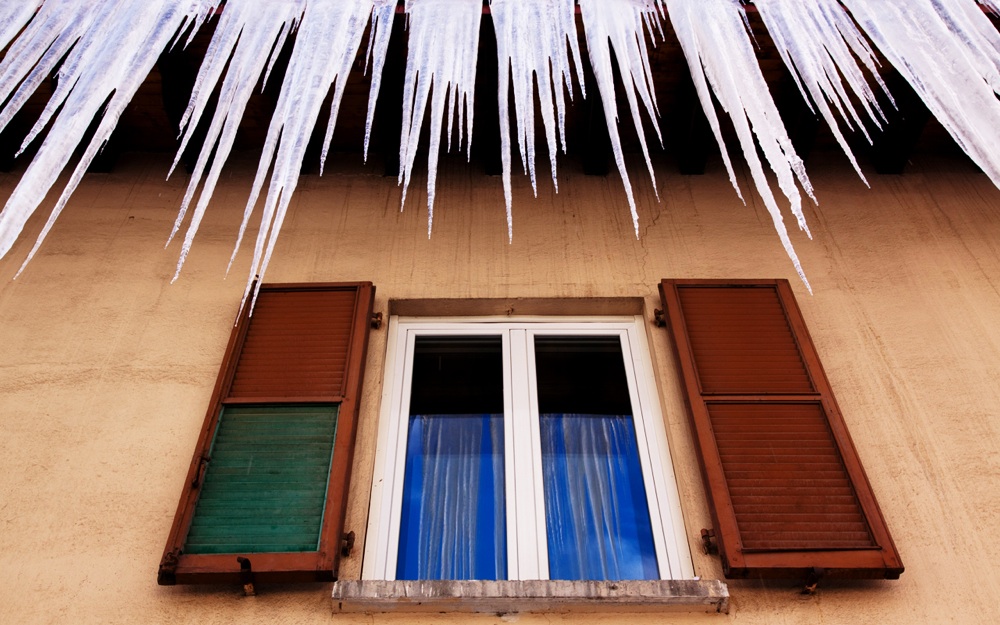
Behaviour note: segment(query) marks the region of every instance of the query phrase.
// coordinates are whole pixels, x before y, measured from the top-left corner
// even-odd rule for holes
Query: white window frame
[[[434,318],[391,316],[389,321],[387,349],[370,510],[362,572],[362,579],[395,580],[414,350],[416,336],[501,336],[504,362],[504,437],[507,531],[507,580],[549,579],[537,392],[535,384],[534,336],[620,336],[622,349],[660,579],[692,579],[694,575],[663,419],[656,391],[643,316],[612,317]],[[515,463],[514,450],[532,449],[530,464],[520,455]]]

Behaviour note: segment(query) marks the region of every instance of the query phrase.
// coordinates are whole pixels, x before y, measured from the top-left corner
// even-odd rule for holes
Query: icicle
[[[466,139],[467,155],[471,153],[475,78],[482,5],[481,0],[407,0],[405,9],[409,19],[408,55],[404,79],[403,118],[400,146],[400,167],[399,183],[403,185],[401,209],[405,201],[426,108],[430,99],[430,127],[427,188],[428,196],[428,238],[431,234],[439,149],[445,112],[453,121],[455,109],[464,111],[461,131]]]
[[[1000,92],[1000,35],[974,0],[845,0],[844,4],[875,45],[910,84],[929,109],[971,158],[977,163],[996,185],[1000,187],[1000,105],[996,94]],[[995,1],[988,4],[995,9]]]
[[[758,144],[777,179],[779,186],[791,204],[791,209],[800,227],[808,234],[796,179],[815,202],[802,161],[796,154],[764,80],[745,26],[743,9],[737,0],[666,0],[670,18],[688,63],[699,98],[720,148],[732,185],[739,191],[734,171],[724,143],[709,86],[723,108],[730,116],[758,191],[771,217],[780,239],[804,284],[811,290],[784,224],[783,217],[772,192],[757,151]]]
[[[579,0],[591,64],[601,97],[615,160],[625,188],[636,236],[639,235],[638,214],[626,167],[617,125],[617,107],[610,50],[614,49],[633,121],[657,198],[656,182],[645,138],[637,100],[638,95],[648,116],[655,119],[657,112],[647,48],[644,44],[644,33],[651,22],[659,27],[660,12],[657,5],[658,0]],[[653,126],[662,146],[659,126],[655,122]],[[651,39],[655,33],[649,32]]]
[[[373,0],[346,2],[342,0],[307,0],[297,32],[295,44],[270,126],[230,263],[231,267],[265,182],[269,181],[243,302],[251,295],[254,276],[264,276],[298,180],[307,145],[317,122],[324,101],[332,86],[333,92],[329,123],[323,149],[324,159],[332,134],[349,71],[357,55],[364,30],[375,5]],[[243,0],[252,5],[259,4],[250,0]]]
[[[38,8],[37,4],[24,0],[13,0],[0,5],[0,50],[4,49],[11,41],[31,19],[35,14]]]
[[[808,3],[797,0],[756,0],[755,4],[783,60],[794,78],[804,98],[822,115],[859,176],[868,184],[840,128],[830,104],[837,110],[837,114],[852,128],[859,129],[871,141],[864,124],[851,100],[851,94],[860,103],[868,117],[877,125],[885,118],[854,54],[878,77],[874,55],[852,20],[837,0],[814,0]]]
[[[536,84],[547,142],[553,185],[558,193],[556,157],[560,145],[565,153],[565,104],[564,87],[572,99],[572,74],[567,44],[571,52],[579,85],[583,85],[580,54],[575,25],[575,8],[573,0],[492,0],[491,11],[497,38],[499,71],[498,93],[503,180],[509,241],[512,236],[511,150],[508,94],[513,83],[517,130],[516,136],[523,166],[530,177],[533,190],[537,196],[535,169],[535,107],[534,88]]]
[[[295,20],[302,15],[304,0],[272,0],[263,4],[245,0],[230,0],[223,12],[197,76],[190,101],[181,123],[184,132],[171,171],[177,166],[205,111],[210,98],[225,70],[226,75],[219,92],[218,102],[167,245],[181,226],[189,206],[204,177],[204,185],[185,237],[173,280],[177,279],[212,196],[222,170],[232,150],[239,125],[248,102],[266,67],[271,66]],[[205,172],[211,159],[211,167],[206,178]]]
[[[5,124],[61,57],[65,57],[58,74],[58,84],[42,115],[25,141],[26,146],[51,120],[52,126],[34,159],[21,178],[0,216],[0,258],[8,252],[29,218],[37,208],[64,168],[95,117],[104,111],[97,129],[25,262],[31,259],[92,161],[113,131],[123,110],[154,65],[159,55],[177,36],[183,26],[199,20],[216,6],[214,0],[163,0],[153,3],[143,0],[121,0],[93,5],[69,0],[50,0],[43,4],[22,35],[15,41],[0,67],[0,100],[12,91],[14,86],[23,81],[1,115]]]

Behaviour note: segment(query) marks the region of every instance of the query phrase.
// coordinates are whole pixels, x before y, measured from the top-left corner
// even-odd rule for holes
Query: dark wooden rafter
[[[190,98],[197,77],[199,61],[191,52],[179,47],[162,53],[156,65],[161,79],[163,106],[175,137],[180,137],[182,120]],[[203,117],[203,122],[197,127],[182,156],[182,162],[188,174],[193,171],[200,151],[205,141],[207,130],[207,122],[214,114],[217,100],[214,98],[210,101]]]
[[[384,175],[388,177],[397,177],[400,172],[400,142],[403,122],[402,117],[402,103],[404,88],[406,58],[407,52],[405,31],[406,17],[398,10],[392,22],[392,29],[383,69],[382,80],[375,111],[373,124],[377,129],[377,141],[383,156],[384,168]]]
[[[931,116],[926,106],[913,89],[898,72],[892,71],[884,77],[887,86],[895,101],[895,108],[888,101],[881,106],[887,118],[883,123],[881,130],[876,128],[870,131],[873,140],[870,152],[871,163],[879,174],[902,174]]]
[[[785,71],[777,87],[776,105],[781,113],[782,120],[796,153],[803,161],[807,160],[815,144],[820,126],[820,118],[798,86],[790,71]]]
[[[612,154],[611,143],[603,104],[595,75],[588,54],[583,54],[582,59],[584,82],[587,94],[583,107],[582,132],[578,133],[577,145],[582,157],[583,170],[586,175],[607,176],[609,172],[609,164]],[[580,43],[585,46],[585,41]]]
[[[695,88],[693,81],[688,73],[683,72],[676,93],[675,114],[661,121],[667,143],[673,148],[679,172],[683,175],[703,175],[706,170],[707,159],[717,145],[709,123]]]
[[[475,120],[472,149],[477,161],[481,161],[485,174],[494,176],[502,174],[502,166],[498,100],[499,94],[500,74],[496,34],[491,15],[484,15],[480,27],[480,43],[476,74],[476,93],[480,95],[475,100]],[[516,151],[514,144],[518,138],[511,136],[512,152]],[[508,101],[513,103],[513,94],[510,92]]]

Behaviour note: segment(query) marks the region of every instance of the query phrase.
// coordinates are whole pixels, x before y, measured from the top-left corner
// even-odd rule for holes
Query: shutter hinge
[[[176,585],[176,570],[179,563],[179,556],[182,552],[178,547],[169,552],[165,553],[159,566],[157,578],[158,585]]]
[[[383,317],[382,312],[372,313],[370,320],[370,325],[372,329],[380,329],[382,325]]]
[[[356,536],[354,531],[351,531],[342,535],[341,546],[341,556],[345,558],[350,556],[355,544]]]
[[[198,488],[202,480],[208,464],[210,460],[210,456],[203,455],[199,460],[199,465],[195,476],[191,483],[191,488]]]
[[[652,321],[655,326],[661,328],[666,326],[666,321],[664,317],[664,311],[661,309],[653,309],[654,317]]]
[[[718,554],[718,545],[714,542],[715,536],[714,530],[702,529],[701,532],[701,536],[704,553],[707,555],[712,554]]]
[[[240,565],[240,580],[243,586],[244,596],[256,596],[254,581],[254,575],[251,567],[251,563],[249,559],[242,556],[237,556],[237,561]]]

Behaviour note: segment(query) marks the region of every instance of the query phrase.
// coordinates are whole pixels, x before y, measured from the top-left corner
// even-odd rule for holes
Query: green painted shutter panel
[[[227,553],[292,552],[315,551],[318,547],[336,431],[338,407],[334,405],[315,406],[227,406],[221,415],[201,488],[201,493],[188,534],[185,551],[192,554]]]
[[[660,288],[681,370],[724,572],[727,577],[825,575],[897,578],[904,569],[862,467],[787,280],[726,282],[722,281],[664,280]]]

